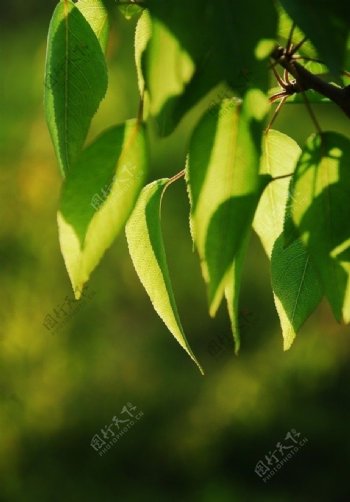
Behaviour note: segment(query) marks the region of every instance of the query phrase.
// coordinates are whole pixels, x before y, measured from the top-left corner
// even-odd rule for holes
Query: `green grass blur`
[[[170,188],[164,203],[163,225],[170,268],[180,311],[188,338],[206,371],[204,378],[159,320],[139,282],[128,257],[124,235],[117,239],[92,277],[88,291],[94,294],[54,336],[43,324],[44,318],[73,296],[59,248],[56,221],[61,181],[45,122],[42,101],[46,33],[52,5],[33,0],[24,8],[18,0],[0,16],[0,337],[0,502],[122,501],[135,502],[330,501],[349,501],[348,472],[350,462],[349,417],[350,340],[348,328],[337,325],[325,301],[306,323],[289,353],[282,352],[282,340],[269,283],[269,265],[257,240],[253,237],[244,273],[241,306],[247,320],[243,323],[241,355],[235,358],[227,316],[223,307],[214,321],[208,317],[205,292],[196,255],[192,251],[188,225],[188,203],[182,180]],[[107,97],[93,123],[91,137],[108,126],[136,115],[138,102],[133,56],[133,23],[118,18],[109,50],[110,86]],[[185,146],[198,110],[190,115],[170,139],[152,141],[153,158],[150,179],[176,174],[183,166]],[[253,472],[257,462],[271,452],[291,428],[299,431],[309,442],[266,484]],[[112,421],[130,401],[145,415],[101,458],[90,445],[91,438]],[[286,106],[274,125],[302,143],[314,127],[302,105]],[[323,128],[349,133],[348,121],[331,105],[315,107]]]

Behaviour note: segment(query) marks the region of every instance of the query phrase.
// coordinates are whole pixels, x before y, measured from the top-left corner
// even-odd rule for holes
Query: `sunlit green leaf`
[[[144,68],[144,64],[145,52],[150,40],[152,32],[152,21],[148,11],[146,9],[140,17],[137,23],[135,34],[135,59],[137,74],[139,91],[141,96],[143,95],[146,88],[145,80],[144,75],[145,71]]]
[[[270,174],[273,178],[277,177],[286,176],[270,183],[265,190],[260,200],[255,216],[253,226],[263,244],[266,254],[270,257],[275,242],[283,230],[283,226],[291,176],[295,169],[301,150],[295,141],[291,138],[284,134],[274,130],[270,130],[267,134],[264,135],[262,144],[263,152],[260,170],[260,174]]]
[[[277,6],[278,16],[278,40],[280,44],[284,47],[286,47],[291,34],[293,23],[292,19],[290,17],[281,5],[278,2]],[[318,54],[315,48],[309,39],[304,41],[297,53],[306,57],[314,58],[318,58]],[[300,27],[295,25],[293,29],[292,37],[292,41],[295,45],[305,38],[305,34],[301,31]]]
[[[138,71],[139,88],[144,82],[150,101],[150,112],[152,116],[158,117],[159,132],[162,133],[167,127],[166,123],[169,119],[169,115],[172,111],[167,108],[163,109],[168,102],[173,102],[173,98],[181,95],[193,75],[194,69],[194,64],[190,56],[181,45],[181,43],[162,21],[154,17],[152,18],[147,10],[142,15],[138,23],[135,39],[135,43],[136,63]]]
[[[304,244],[309,251],[311,258],[317,269],[324,288],[325,293],[332,307],[335,317],[339,320],[350,321],[350,207],[350,179],[349,175],[350,155],[350,139],[333,132],[328,132],[311,136],[306,143],[298,163],[292,186],[291,209],[291,216]]]
[[[136,121],[130,121],[123,125],[114,127],[106,131],[92,144],[84,150],[73,170],[65,181],[62,191],[60,209],[58,217],[59,234],[61,249],[72,285],[77,297],[106,250],[111,244],[126,222],[132,210],[144,182],[147,165],[147,151],[143,129]]]
[[[109,32],[109,20],[108,11],[105,4],[103,0],[78,0],[76,6],[82,13],[92,28],[101,44],[102,49],[105,50],[107,44]]]
[[[162,196],[169,179],[161,179],[146,186],[142,191],[135,208],[126,226],[126,233],[130,255],[137,273],[152,302],[154,308],[169,330],[179,343],[195,362],[202,373],[203,371],[187,342],[179,316],[172,288],[161,231],[160,214]]]
[[[228,199],[221,203],[214,213],[209,223],[205,247],[205,252],[209,275],[209,299],[212,313],[216,311],[227,283],[229,273],[249,231],[260,196],[264,189],[271,179],[268,175],[256,176],[256,186],[251,188],[252,192],[244,193],[244,187],[242,187],[242,195],[236,195]],[[249,182],[247,177],[247,184],[246,188],[248,188]]]
[[[267,255],[271,260],[271,278],[275,304],[281,324],[285,350],[289,349],[295,338],[297,331],[313,311],[321,300],[322,292],[317,275],[309,257],[301,242],[297,240],[290,246],[284,249],[282,234],[287,202],[290,203],[289,196],[290,175],[294,172],[301,150],[294,140],[278,131],[270,130],[263,140],[263,155],[261,165],[261,171],[274,177],[287,176],[269,183],[260,200],[255,216],[253,226],[260,238]]]
[[[275,242],[271,258],[271,277],[275,303],[279,315],[283,333],[284,345],[284,350],[288,350],[291,346],[296,336],[298,330],[315,309],[322,299],[323,291],[318,275],[308,253],[302,243],[298,240],[294,241],[290,246],[284,248],[282,234]]]
[[[157,84],[153,98],[157,100],[158,106],[163,102],[158,118],[162,134],[169,134],[187,112],[192,107],[212,89],[220,83],[225,82],[239,95],[243,96],[247,90],[254,87],[266,91],[268,84],[268,74],[266,60],[262,60],[261,43],[276,38],[277,22],[277,13],[272,2],[262,2],[258,0],[248,0],[244,2],[236,2],[233,9],[232,0],[218,0],[214,3],[210,0],[179,0],[173,3],[160,0],[149,0],[147,4],[153,19],[157,20],[171,45],[170,57],[157,40],[150,49],[148,61],[154,61]],[[179,82],[186,85],[181,95],[171,97],[165,102],[163,98],[165,94],[161,83],[165,78],[168,88],[177,88]],[[184,80],[180,54],[186,54],[193,66],[190,73],[186,71]],[[174,73],[174,57],[177,53],[178,74]],[[157,80],[157,75],[161,75],[161,79]],[[146,73],[152,70],[146,68]]]
[[[187,166],[187,180],[191,203],[191,225],[192,235],[200,257],[203,276],[209,287],[210,314],[214,316],[223,296],[227,277],[224,276],[231,270],[236,255],[250,226],[262,186],[258,173],[263,119],[267,113],[268,105],[265,96],[257,89],[248,92],[242,104],[233,99],[227,99],[206,114],[195,130],[190,145]]]
[[[240,347],[240,326],[238,310],[242,271],[245,257],[249,241],[249,235],[248,233],[235,258],[231,269],[228,275],[224,293],[227,303],[227,308],[229,313],[231,324],[231,328],[235,344],[235,354],[238,354]]]
[[[96,35],[78,8],[71,1],[67,0],[59,3],[53,15],[50,25],[47,50],[45,105],[47,122],[60,166],[63,174],[68,173],[79,155],[84,144],[91,120],[98,108],[100,102],[104,96],[107,88],[107,72],[103,53]]]

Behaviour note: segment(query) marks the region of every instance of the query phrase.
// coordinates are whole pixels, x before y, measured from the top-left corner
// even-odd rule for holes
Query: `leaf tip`
[[[73,288],[74,296],[76,300],[80,300],[80,299],[82,295],[83,286],[79,287],[77,287]]]
[[[292,335],[284,336],[283,341],[283,351],[285,352],[289,351],[289,350],[293,344],[293,343],[295,339],[295,334],[290,334]]]

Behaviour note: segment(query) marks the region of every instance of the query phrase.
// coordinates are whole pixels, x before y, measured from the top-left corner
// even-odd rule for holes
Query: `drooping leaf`
[[[240,347],[240,325],[238,312],[239,304],[239,298],[243,265],[249,241],[249,233],[240,248],[237,255],[234,260],[233,264],[228,276],[225,288],[225,296],[231,324],[231,328],[235,345],[235,354],[238,354]]]
[[[288,196],[285,213],[282,238],[283,236],[283,245],[285,249],[292,244],[295,240],[300,240],[300,236],[298,230],[298,229],[295,225],[291,216],[292,196],[296,200],[301,201],[301,196],[300,192],[296,195],[294,188],[294,178],[291,178],[289,185],[288,192]]]
[[[180,0],[174,3],[157,0],[149,0],[147,4],[152,17],[162,24],[173,40],[178,41],[172,45],[177,46],[188,55],[194,66],[191,79],[187,82],[184,91],[181,95],[170,97],[164,104],[158,116],[162,128],[161,133],[165,135],[170,133],[189,109],[193,106],[212,89],[220,83],[225,82],[239,95],[243,96],[247,90],[254,87],[266,91],[268,84],[268,74],[266,61],[261,58],[261,43],[276,39],[277,21],[277,13],[272,2],[262,2],[258,0],[249,0],[235,3],[234,8],[231,0],[218,0],[214,3],[210,0]],[[176,68],[179,62],[159,58],[159,44],[154,43],[150,49],[148,61],[157,61],[157,65],[154,69],[158,74],[170,64]],[[146,68],[146,82],[152,75],[152,68]],[[157,96],[153,95],[152,99],[160,100]],[[163,89],[158,87],[164,96]],[[161,52],[166,58],[168,54]]]
[[[160,213],[162,196],[169,179],[161,179],[146,186],[142,191],[135,208],[126,226],[126,233],[130,255],[137,273],[145,289],[151,300],[155,310],[176,339],[197,365],[203,375],[203,371],[187,341],[179,316],[171,283],[160,225]]]
[[[105,50],[107,45],[108,38],[109,32],[109,20],[108,11],[105,4],[104,0],[79,0],[76,3],[76,7],[79,9],[86,19],[95,33],[100,43],[103,50]]]
[[[202,119],[194,132],[190,145],[186,171],[191,205],[191,232],[200,257],[203,276],[209,287],[210,314],[214,316],[223,296],[227,278],[225,276],[230,270],[248,231],[263,184],[258,174],[261,138],[263,123],[268,107],[266,99],[260,91],[253,90],[248,92],[242,103],[234,99],[227,99],[209,111]]]
[[[59,236],[61,249],[72,285],[77,297],[103,255],[126,222],[133,208],[143,184],[147,167],[147,148],[142,126],[133,120],[122,125],[116,126],[106,131],[89,146],[83,152],[63,186],[62,191],[60,209],[58,216]]]
[[[350,155],[350,140],[334,131],[311,136],[306,143],[298,163],[292,186],[291,209],[291,216],[304,244],[308,250],[312,260],[316,267],[326,295],[333,310],[335,317],[346,322],[350,322],[350,232],[350,179],[349,175]]]
[[[269,183],[260,200],[255,216],[253,226],[261,240],[266,253],[271,260],[271,278],[275,304],[280,319],[285,350],[289,349],[292,344],[298,330],[316,307],[322,298],[322,290],[316,272],[308,254],[300,241],[297,240],[291,245],[284,249],[282,232],[286,209],[286,204],[290,203],[289,196],[290,175],[294,172],[301,150],[293,139],[277,131],[271,130],[263,137],[263,154],[261,164],[261,173],[269,174],[273,177],[287,176]]]
[[[107,72],[103,53],[98,40],[92,28],[78,8],[70,0],[64,0],[59,3],[55,10],[49,28],[46,65],[45,107],[47,122],[58,159],[63,175],[68,174],[78,157],[84,144],[91,120],[98,108],[100,102],[104,96],[107,88]]]
[[[141,97],[142,95],[143,97],[146,87],[144,75],[145,72],[144,67],[145,63],[144,60],[145,56],[145,52],[150,40],[152,32],[152,21],[148,11],[144,10],[137,23],[135,34],[135,59],[138,82],[138,86]]]
[[[260,200],[255,216],[253,224],[255,230],[261,240],[266,253],[270,257],[275,242],[283,230],[284,219],[289,192],[289,186],[291,177],[294,172],[301,150],[295,141],[286,135],[278,131],[271,130],[266,134],[264,134],[262,144],[262,154],[260,170],[260,174],[270,174],[273,178],[277,177],[286,176],[270,183],[265,190]]]
[[[282,328],[284,344],[284,350],[288,350],[291,346],[299,329],[321,301],[323,294],[323,290],[318,275],[307,251],[299,239],[295,241],[285,249],[283,245],[283,236],[281,235],[275,242],[271,258],[271,277],[275,303],[279,315]]]
[[[350,6],[349,2],[342,0],[281,0],[282,6],[310,40],[318,51],[320,57],[335,75],[339,75],[344,66],[346,46],[350,28],[349,22],[350,16]]]
[[[256,186],[251,188],[252,192],[244,193],[244,188],[248,189],[249,182],[246,187],[242,187],[242,195],[236,195],[228,199],[221,203],[214,213],[209,223],[205,247],[205,251],[209,274],[209,299],[212,311],[215,312],[217,308],[227,282],[231,267],[237,257],[247,235],[249,231],[259,199],[264,189],[271,179],[268,175],[258,175],[256,179]]]
[[[163,22],[155,17],[151,17],[149,11],[145,11],[140,18],[138,22],[135,38],[135,44],[136,64],[138,72],[139,87],[146,88],[150,102],[150,112],[152,116],[158,117],[159,132],[162,133],[168,119],[169,109],[163,109],[167,102],[175,97],[181,96],[187,83],[190,81],[194,71],[194,65],[191,58],[179,41]]]

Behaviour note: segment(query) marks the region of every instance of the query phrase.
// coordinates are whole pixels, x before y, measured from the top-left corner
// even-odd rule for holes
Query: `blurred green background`
[[[242,347],[240,357],[234,357],[228,318],[223,308],[214,321],[207,314],[206,295],[188,229],[188,203],[182,180],[173,185],[164,202],[163,222],[168,258],[180,311],[188,338],[206,371],[204,378],[158,319],[135,274],[127,252],[124,235],[119,237],[93,275],[88,292],[92,294],[54,335],[43,324],[46,316],[58,312],[72,293],[58,245],[56,217],[61,181],[44,119],[42,100],[46,34],[54,2],[15,1],[0,7],[0,250],[1,268],[0,337],[0,501],[190,501],[211,502],[254,501],[350,501],[348,475],[350,462],[349,407],[350,347],[349,328],[337,325],[325,301],[307,322],[290,351],[283,354],[281,334],[269,284],[269,265],[258,241],[253,237],[245,269],[242,292]],[[137,114],[138,98],[133,58],[134,21],[128,22],[117,16],[109,49],[110,85],[107,97],[93,123],[91,137],[108,126]],[[169,140],[153,140],[150,179],[176,174],[183,166],[186,142],[199,110],[195,110]],[[291,429],[296,429],[309,442],[265,484],[254,471],[257,462],[269,454]],[[91,438],[112,421],[129,401],[144,415],[105,455],[101,456],[90,446]],[[301,143],[314,128],[302,105],[287,105],[274,125]],[[323,128],[349,133],[349,123],[332,105],[322,105],[315,109]]]

